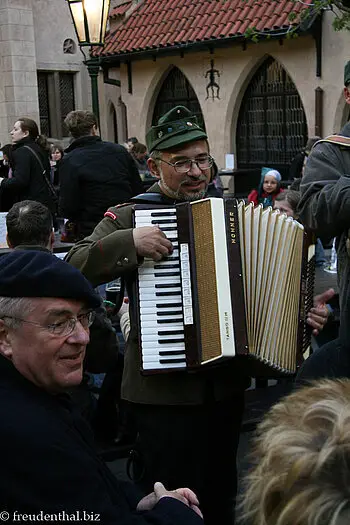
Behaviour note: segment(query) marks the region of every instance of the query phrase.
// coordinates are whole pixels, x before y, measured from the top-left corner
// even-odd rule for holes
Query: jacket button
[[[123,263],[127,264],[128,262],[129,264],[129,260],[126,256],[124,259],[123,257]]]
[[[116,265],[117,263],[117,266],[121,266],[122,265],[121,261],[117,261]]]

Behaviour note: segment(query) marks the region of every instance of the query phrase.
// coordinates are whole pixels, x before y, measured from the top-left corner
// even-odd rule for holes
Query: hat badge
[[[193,124],[190,122],[186,122],[187,126],[192,127]]]
[[[159,131],[158,136],[158,138],[161,138],[163,135],[163,131]]]

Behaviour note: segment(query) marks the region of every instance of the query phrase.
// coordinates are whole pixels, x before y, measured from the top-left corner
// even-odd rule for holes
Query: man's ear
[[[147,161],[147,163],[149,170],[153,176],[157,177],[159,180],[160,176],[159,168],[155,160],[151,158],[150,157]]]
[[[348,87],[344,87],[344,90],[343,90],[346,103],[349,104],[350,104],[350,91]]]
[[[13,246],[9,238],[8,233],[6,235],[6,241],[9,248],[13,249]]]
[[[13,356],[11,340],[8,327],[7,327],[2,319],[0,319],[0,355],[2,355],[8,359],[12,360],[12,354]]]

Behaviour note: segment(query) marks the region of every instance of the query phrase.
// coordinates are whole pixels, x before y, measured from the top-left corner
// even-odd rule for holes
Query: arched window
[[[159,118],[172,108],[178,105],[182,105],[186,107],[197,116],[199,125],[205,129],[204,121],[199,102],[197,97],[192,87],[185,76],[183,74],[177,67],[173,67],[165,79],[158,95],[155,107],[152,121],[152,125],[156,125]]]
[[[300,97],[294,83],[280,64],[270,57],[263,64],[250,82],[243,99],[239,114],[236,134],[237,148],[237,163],[239,169],[252,169],[266,166],[278,169],[287,179],[290,164],[295,154],[304,147],[307,140],[307,128],[306,117]]]

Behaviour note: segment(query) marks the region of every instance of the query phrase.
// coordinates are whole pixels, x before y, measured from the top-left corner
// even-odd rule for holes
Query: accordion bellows
[[[307,243],[303,227],[296,221],[276,211],[239,203],[234,199],[211,199],[177,205],[173,207],[141,205],[135,205],[135,226],[157,224],[172,241],[175,248],[172,257],[158,263],[148,260],[138,269],[137,296],[142,371],[146,373],[209,366],[235,357],[247,362],[247,373],[254,375],[279,373],[286,374],[295,373],[297,351],[304,351],[309,342],[306,326],[306,313],[311,303],[314,248]]]

